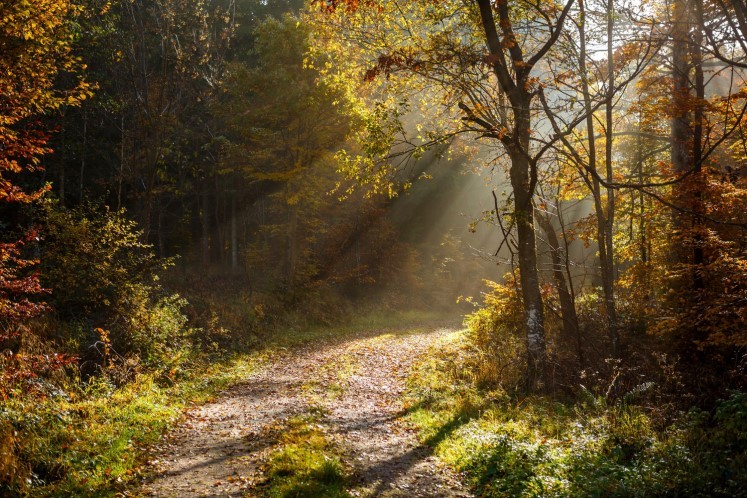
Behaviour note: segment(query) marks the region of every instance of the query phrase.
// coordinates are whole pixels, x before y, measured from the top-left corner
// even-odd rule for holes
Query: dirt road
[[[281,430],[286,420],[314,408],[324,413],[317,425],[340,450],[343,462],[352,476],[348,490],[352,496],[417,497],[463,497],[470,496],[454,474],[440,464],[402,420],[403,410],[400,399],[410,366],[440,337],[453,331],[445,328],[428,328],[412,331],[366,333],[356,337],[310,344],[280,353],[264,368],[240,384],[223,393],[216,402],[188,411],[182,424],[169,435],[158,449],[156,477],[142,489],[145,496],[174,497],[227,497],[261,495],[262,465],[276,448],[277,438],[268,435]]]

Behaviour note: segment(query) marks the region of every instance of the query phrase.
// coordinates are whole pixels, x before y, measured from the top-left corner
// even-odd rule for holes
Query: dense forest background
[[[601,395],[606,407],[637,406],[653,417],[652,430],[665,431],[692,409],[701,410],[699,430],[723,430],[708,449],[710,478],[726,496],[737,495],[747,446],[745,379],[747,336],[747,195],[744,163],[747,152],[747,9],[741,1],[682,0],[559,2],[288,0],[0,0],[0,399],[0,485],[22,494],[72,477],[76,465],[55,442],[34,440],[56,412],[49,403],[118,392],[146,377],[170,386],[204,366],[258,347],[277,331],[334,323],[375,310],[438,309],[465,316],[470,339],[469,382],[516,396],[538,395],[566,401]],[[619,434],[623,461],[640,451],[638,434]],[[49,420],[29,422],[28,413],[46,405]]]
[[[133,292],[145,307],[173,291],[188,296],[203,328],[217,305],[226,299],[237,305],[237,322],[279,318],[292,308],[312,320],[330,321],[359,299],[379,293],[381,303],[405,307],[425,302],[437,294],[441,304],[453,303],[460,287],[475,289],[479,284],[479,263],[451,255],[471,252],[464,241],[448,233],[466,231],[462,208],[432,220],[440,202],[450,202],[468,181],[457,163],[438,162],[437,153],[422,159],[403,179],[438,168],[444,173],[427,189],[437,195],[418,194],[408,198],[347,192],[350,184],[338,176],[335,152],[347,144],[357,118],[339,88],[319,82],[319,72],[306,65],[311,29],[292,15],[301,11],[301,3],[228,2],[207,3],[95,2],[73,6],[63,2],[47,17],[34,5],[7,7],[7,88],[18,94],[21,115],[3,129],[22,147],[36,148],[6,155],[7,196],[4,204],[9,282],[4,295],[8,314],[24,318],[41,314],[67,330],[60,338],[79,343],[70,353],[83,354],[96,339],[95,329],[107,330],[120,351],[135,349],[120,317],[130,317]],[[29,44],[37,40],[42,47],[15,46],[14,25]],[[26,88],[16,88],[14,73],[27,69]],[[233,322],[237,342],[252,329]],[[40,86],[47,100],[24,91]],[[38,58],[41,67],[23,68],[30,58]],[[39,32],[24,34],[31,22]],[[157,285],[151,281],[156,274],[165,279]]]

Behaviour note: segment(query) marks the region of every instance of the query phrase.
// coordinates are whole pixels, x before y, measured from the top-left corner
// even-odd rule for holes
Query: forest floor
[[[464,497],[470,495],[457,476],[434,457],[431,448],[419,442],[414,429],[403,420],[407,411],[400,401],[411,366],[440,338],[450,333],[453,329],[430,327],[417,329],[366,331],[342,338],[314,342],[278,351],[265,366],[239,384],[221,393],[214,402],[189,409],[178,426],[155,448],[153,476],[140,492],[146,496],[178,497],[273,496],[303,496]]]

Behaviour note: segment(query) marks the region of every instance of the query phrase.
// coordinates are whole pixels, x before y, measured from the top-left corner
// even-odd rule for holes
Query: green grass
[[[351,496],[345,489],[348,477],[337,448],[329,440],[319,427],[318,422],[324,415],[323,409],[312,409],[307,414],[292,418],[282,432],[278,450],[271,454],[264,469],[266,480],[263,487],[264,495],[271,498],[314,498],[318,497],[339,498],[346,498]]]
[[[469,363],[465,334],[457,333],[448,338],[413,371],[406,396],[407,418],[418,430],[422,441],[432,446],[437,456],[463,475],[479,497],[552,497],[747,496],[747,395],[739,393],[722,402],[712,415],[693,410],[667,429],[657,431],[644,408],[630,405],[608,405],[603,398],[587,394],[578,402],[560,403],[545,397],[512,398],[499,389],[479,388],[463,367]]]

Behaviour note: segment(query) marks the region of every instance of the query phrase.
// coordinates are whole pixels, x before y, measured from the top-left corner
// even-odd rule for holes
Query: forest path
[[[169,435],[158,449],[157,476],[141,490],[147,496],[170,497],[227,497],[261,495],[264,462],[278,447],[278,436],[289,419],[308,412],[323,413],[315,425],[338,447],[344,464],[353,475],[347,491],[353,496],[412,497],[470,497],[455,475],[437,461],[402,420],[404,412],[400,399],[410,367],[441,337],[450,333],[454,329],[429,327],[425,329],[369,332],[341,339],[313,343],[281,352],[267,365],[244,382],[226,391],[214,402],[188,411],[182,424]]]

